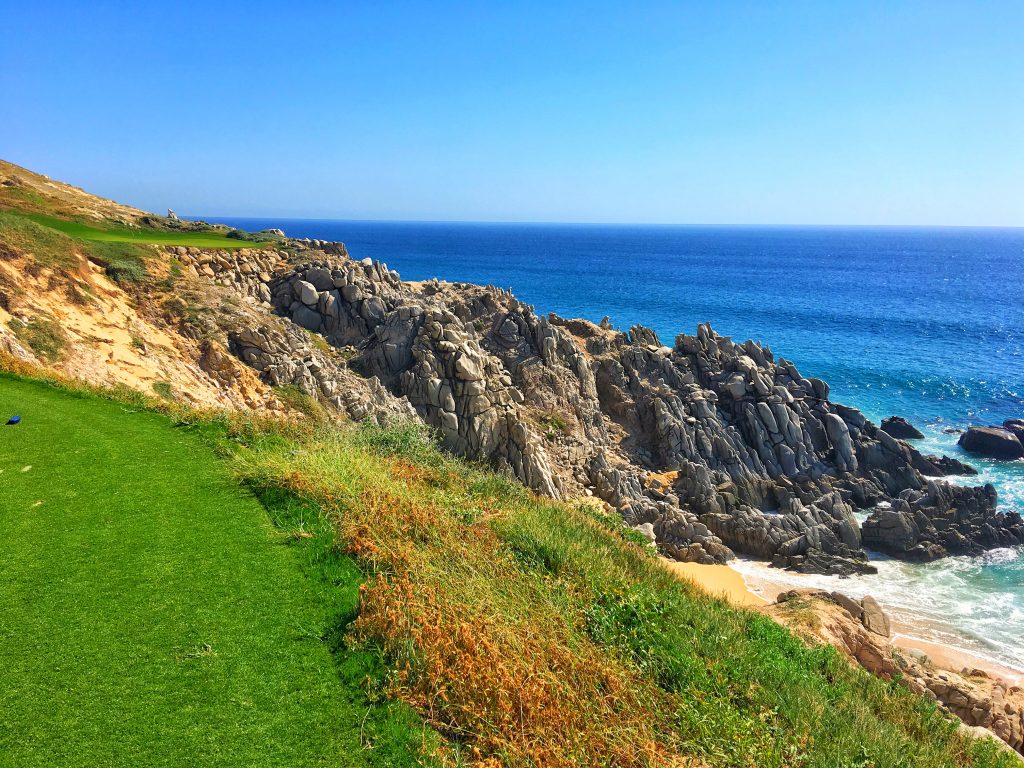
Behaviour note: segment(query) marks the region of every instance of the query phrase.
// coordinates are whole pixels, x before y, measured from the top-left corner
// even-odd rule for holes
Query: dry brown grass
[[[256,487],[282,490],[318,505],[336,529],[338,547],[355,556],[369,574],[348,637],[358,647],[379,649],[387,666],[386,693],[409,704],[448,741],[439,757],[442,763],[518,767],[715,765],[838,768],[993,765],[923,701],[900,688],[874,680],[827,649],[810,649],[764,616],[740,611],[686,588],[613,524],[587,511],[539,499],[496,475],[445,458],[408,437],[410,430],[350,426],[239,454],[239,473]]]
[[[393,668],[388,691],[416,708],[433,728],[467,747],[471,760],[480,765],[541,766],[654,766],[695,764],[673,749],[672,698],[619,657],[581,635],[577,624],[543,596],[488,523],[501,512],[486,503],[463,511],[434,499],[457,480],[442,469],[426,468],[398,459],[380,459],[384,472],[360,470],[362,491],[356,495],[332,493],[315,473],[289,472],[284,483],[296,495],[316,498],[333,513],[342,543],[376,573],[361,589],[360,613],[351,630],[355,640],[380,646]]]

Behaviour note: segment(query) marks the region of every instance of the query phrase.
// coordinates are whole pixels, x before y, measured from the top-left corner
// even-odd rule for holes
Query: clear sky
[[[982,224],[1024,226],[1024,2],[630,2],[209,2],[114,3],[3,0],[0,27],[0,157],[126,203],[193,214],[443,220],[641,222],[696,224]]]

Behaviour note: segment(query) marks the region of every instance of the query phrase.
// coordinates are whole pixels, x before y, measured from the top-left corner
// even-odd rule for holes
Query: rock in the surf
[[[945,456],[926,455],[922,457],[924,464],[920,465],[915,463],[915,467],[924,475],[940,477],[950,475],[977,475],[978,471],[973,467],[952,457]]]
[[[971,427],[959,438],[958,443],[965,451],[989,458],[1004,460],[1014,460],[1024,457],[1024,446],[1016,434],[1009,429],[1001,427]]]
[[[1010,419],[1003,422],[1003,427],[1014,434],[1023,445],[1024,443],[1024,419]]]

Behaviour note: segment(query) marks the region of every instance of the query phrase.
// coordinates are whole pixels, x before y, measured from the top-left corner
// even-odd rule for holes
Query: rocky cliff
[[[208,254],[184,251],[178,256],[197,273],[240,291],[256,303],[269,303],[280,320],[230,330],[230,350],[271,384],[291,383],[352,416],[413,414],[436,430],[452,452],[502,466],[535,491],[555,497],[596,496],[618,509],[627,523],[646,531],[665,555],[682,560],[723,563],[737,552],[801,571],[846,573],[870,571],[866,548],[916,561],[1024,543],[1024,524],[1018,514],[997,512],[993,487],[949,485],[941,476],[971,470],[948,457],[926,456],[872,424],[855,409],[830,401],[827,383],[802,376],[793,364],[752,340],[737,344],[705,325],[665,346],[652,330],[638,326],[625,333],[603,324],[542,315],[499,288],[431,281],[411,284],[379,262],[351,260],[339,246],[305,245],[290,261],[210,265]],[[317,336],[344,356],[318,354],[311,339]]]

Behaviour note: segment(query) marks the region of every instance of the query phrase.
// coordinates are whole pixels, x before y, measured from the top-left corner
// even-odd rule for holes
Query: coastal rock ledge
[[[740,553],[798,571],[847,574],[872,571],[866,546],[915,561],[1024,543],[1024,524],[1018,514],[998,512],[992,486],[956,487],[938,478],[974,470],[946,457],[927,456],[872,424],[858,410],[830,401],[827,383],[802,376],[793,364],[754,341],[737,343],[704,325],[666,346],[653,330],[638,325],[623,333],[609,324],[542,316],[501,288],[435,281],[405,282],[383,263],[348,259],[341,243],[323,247],[302,243],[304,263],[249,266],[237,260],[210,277],[258,301],[270,303],[277,314],[346,353],[332,356],[314,353],[307,334],[242,328],[231,335],[231,350],[273,384],[301,381],[305,392],[353,415],[413,414],[438,432],[452,452],[502,467],[536,491],[557,498],[596,496],[618,510],[629,525],[652,531],[661,553],[682,561],[723,562]],[[871,512],[862,527],[856,512]]]

